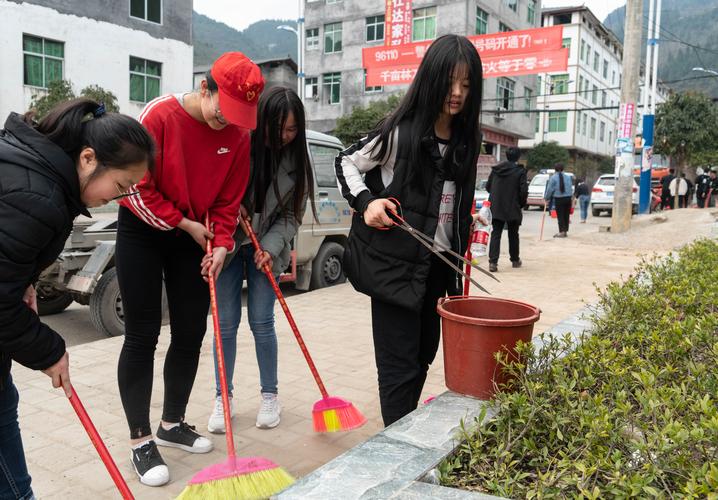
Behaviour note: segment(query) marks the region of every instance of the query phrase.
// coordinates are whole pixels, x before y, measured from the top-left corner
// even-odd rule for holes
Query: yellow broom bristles
[[[227,500],[231,499],[238,500],[256,500],[268,498],[278,493],[294,483],[294,478],[281,467],[275,468],[202,483],[188,485],[177,498],[177,500]]]

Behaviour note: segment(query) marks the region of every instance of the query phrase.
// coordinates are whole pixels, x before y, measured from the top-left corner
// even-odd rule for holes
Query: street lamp
[[[303,20],[300,13],[300,18],[298,24],[298,29],[288,25],[283,25],[277,26],[276,30],[282,30],[292,32],[296,36],[297,40],[297,93],[301,100],[304,101],[304,97],[303,93],[304,87],[303,57],[302,50],[302,28]]]
[[[718,76],[718,71],[707,69],[700,67],[696,67],[692,68],[692,71],[696,71],[703,72],[711,74]]]

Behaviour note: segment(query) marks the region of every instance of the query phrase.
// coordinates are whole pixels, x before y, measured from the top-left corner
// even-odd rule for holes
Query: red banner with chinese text
[[[386,0],[385,21],[385,46],[397,46],[411,43],[412,39],[412,0]]]
[[[495,33],[484,35],[477,35],[468,37],[482,57],[501,56],[516,54],[525,54],[530,52],[552,50],[562,48],[563,25],[549,27],[518,31]],[[409,43],[398,46],[379,46],[364,48],[362,52],[363,62],[363,67],[367,69],[382,66],[407,66],[420,64],[424,54],[434,40],[429,40],[420,42]]]
[[[561,48],[560,49],[501,56],[482,56],[483,78],[492,78],[506,76],[519,76],[546,72],[563,71],[567,69],[569,48]],[[402,85],[411,83],[418,69],[419,64],[408,64],[404,65],[367,67],[366,86]]]

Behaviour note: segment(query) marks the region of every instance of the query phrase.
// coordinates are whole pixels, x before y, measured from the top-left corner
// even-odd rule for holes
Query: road
[[[62,335],[65,339],[68,346],[87,343],[105,338],[104,334],[97,332],[90,321],[89,307],[73,303],[68,309],[59,314],[43,317],[43,321]],[[538,238],[542,216],[542,212],[536,208],[524,212],[524,219],[520,234],[522,240]],[[578,210],[572,218],[573,222],[570,230],[569,235],[593,231],[598,231],[598,226],[610,224],[610,217],[604,215],[598,218],[589,216],[587,224],[578,224]],[[551,238],[557,231],[557,222],[547,214],[544,231],[544,238]],[[505,231],[502,240],[502,258],[508,258],[508,239]],[[303,292],[298,292],[289,284],[281,286],[284,293],[288,296]],[[505,266],[508,262],[500,264]]]

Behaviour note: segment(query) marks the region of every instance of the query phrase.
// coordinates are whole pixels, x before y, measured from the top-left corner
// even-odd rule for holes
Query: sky
[[[194,0],[194,9],[198,12],[241,31],[254,22],[265,19],[296,19],[298,15],[298,0]],[[544,0],[541,4],[545,7],[574,6],[584,4],[589,7],[599,20],[604,20],[607,15],[615,9],[625,4],[625,0]]]

